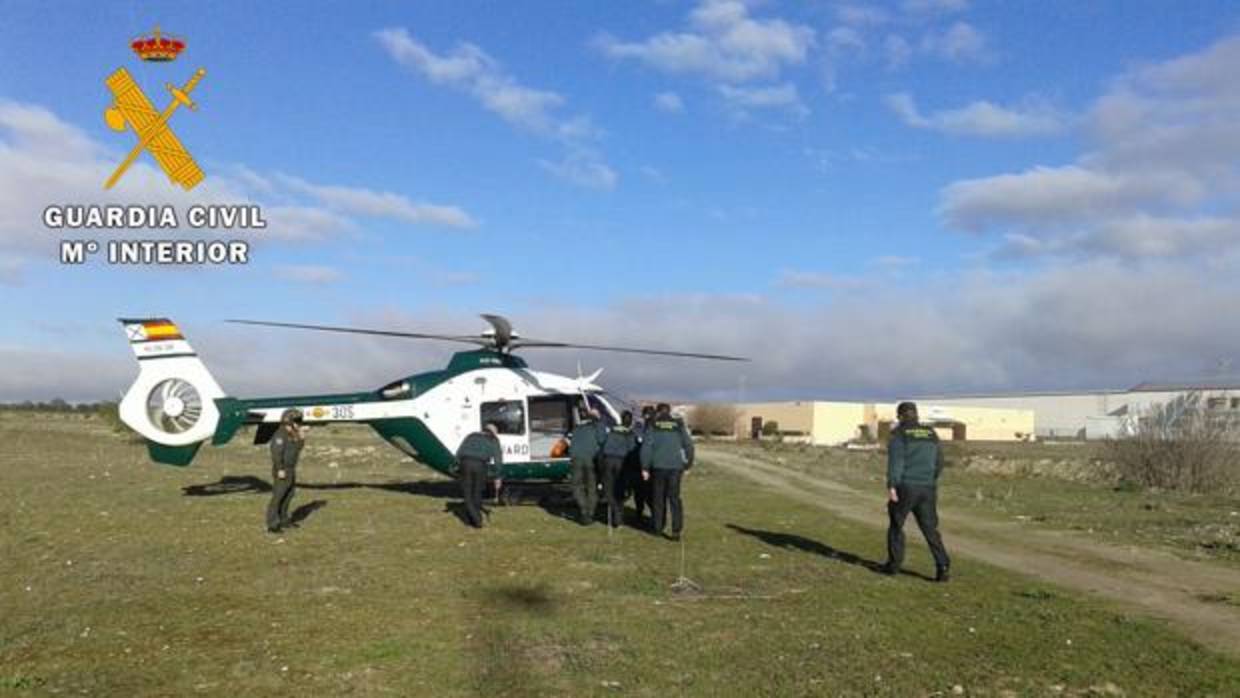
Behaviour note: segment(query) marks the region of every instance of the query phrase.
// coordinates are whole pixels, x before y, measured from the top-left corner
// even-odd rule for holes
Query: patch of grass
[[[436,477],[386,449],[361,428],[314,429],[294,507],[317,499],[328,502],[282,539],[264,533],[262,517],[268,494],[256,488],[218,485],[267,481],[266,453],[239,440],[226,448],[205,449],[190,469],[160,468],[100,422],[3,419],[0,423],[0,481],[10,521],[0,539],[0,664],[10,679],[36,681],[37,692],[104,695],[630,695],[779,696],[947,694],[958,684],[972,694],[1045,694],[1057,685],[1068,695],[1110,682],[1133,695],[1223,695],[1240,682],[1240,663],[1202,649],[1152,621],[1129,619],[1105,605],[961,558],[946,587],[908,576],[892,579],[871,572],[885,547],[881,532],[826,515],[702,464],[685,479],[686,521],[683,573],[702,590],[681,596],[671,588],[682,572],[680,546],[626,527],[608,539],[600,525],[580,528],[535,505],[496,509],[486,530],[466,529],[446,507],[456,501],[453,487],[400,485]],[[907,568],[924,573],[934,569],[922,546],[910,546]],[[805,450],[806,467],[832,467],[829,456]],[[1026,497],[1025,482],[1016,480],[1012,502]]]
[[[1227,493],[1198,494],[1147,490],[1110,479],[1083,477],[1101,451],[1092,444],[1043,444],[966,442],[950,444],[957,457],[1024,462],[998,469],[949,466],[939,484],[940,505],[998,519],[1022,521],[1048,528],[1076,531],[1108,541],[1160,548],[1193,559],[1205,558],[1240,567],[1240,503]],[[885,474],[885,453],[803,446],[755,446],[743,444],[730,447],[738,453],[803,472],[825,476],[861,489],[881,491]],[[1047,456],[1079,460],[1078,465],[1054,466]],[[1038,476],[1033,474],[1041,460],[1050,462]],[[1053,474],[1067,473],[1067,480]]]

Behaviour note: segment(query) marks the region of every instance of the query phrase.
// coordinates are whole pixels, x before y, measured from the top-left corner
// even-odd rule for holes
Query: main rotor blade
[[[393,337],[402,338],[425,339],[468,343],[480,346],[490,346],[491,342],[485,339],[477,337],[430,334],[333,326],[236,319],[230,319],[226,322],[240,324],[299,329]]]
[[[512,327],[510,322],[505,318],[501,316],[493,314],[482,314],[481,317],[492,326],[497,346],[502,348],[507,346],[511,343],[512,337]]]
[[[512,350],[530,348],[569,348],[637,354],[669,356],[677,357],[724,361],[749,362],[749,358],[712,354],[670,351],[637,348],[576,344],[535,340],[515,340],[512,345]]]

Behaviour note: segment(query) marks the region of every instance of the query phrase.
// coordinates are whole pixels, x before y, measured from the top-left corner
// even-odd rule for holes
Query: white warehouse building
[[[1164,404],[1190,393],[1200,393],[1203,407],[1213,410],[1240,410],[1240,382],[1142,383],[1125,390],[1106,390],[1071,392],[1035,392],[1020,394],[930,396],[917,399],[943,406],[984,407],[1029,410],[1035,413],[1035,434],[1041,438],[1100,438],[1115,435],[1126,418],[1140,414],[1156,405]]]

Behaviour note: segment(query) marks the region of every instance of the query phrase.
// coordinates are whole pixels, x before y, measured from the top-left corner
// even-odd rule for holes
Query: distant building
[[[956,407],[986,407],[1004,409],[1030,410],[1036,414],[1036,436],[1043,438],[1103,438],[1119,435],[1125,423],[1157,405],[1163,405],[1192,392],[1202,396],[1201,404],[1208,410],[1240,410],[1240,382],[1216,381],[1210,382],[1142,383],[1125,390],[1078,391],[975,395],[934,396],[918,398],[919,402],[951,408]]]
[[[896,403],[798,401],[787,402],[744,403],[735,405],[738,411],[735,433],[741,438],[774,433],[816,445],[835,445],[857,441],[885,440],[896,420]],[[920,415],[923,422],[933,424],[943,440],[960,440],[1016,441],[1029,439],[1035,432],[1035,417],[1033,411],[1025,409],[941,405],[936,402],[927,402],[920,405]]]

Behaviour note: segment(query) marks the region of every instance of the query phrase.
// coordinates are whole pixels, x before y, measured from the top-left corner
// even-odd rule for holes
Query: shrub
[[[1129,436],[1108,440],[1107,447],[1109,459],[1115,463],[1121,483],[1132,483],[1145,488],[1157,488],[1203,493],[1236,484],[1240,452],[1240,434],[1235,415],[1206,409],[1200,393],[1188,393],[1176,399],[1150,409],[1136,420]]]
[[[776,436],[780,434],[779,426],[777,421],[767,421],[763,423],[762,430],[762,434],[765,436]]]

